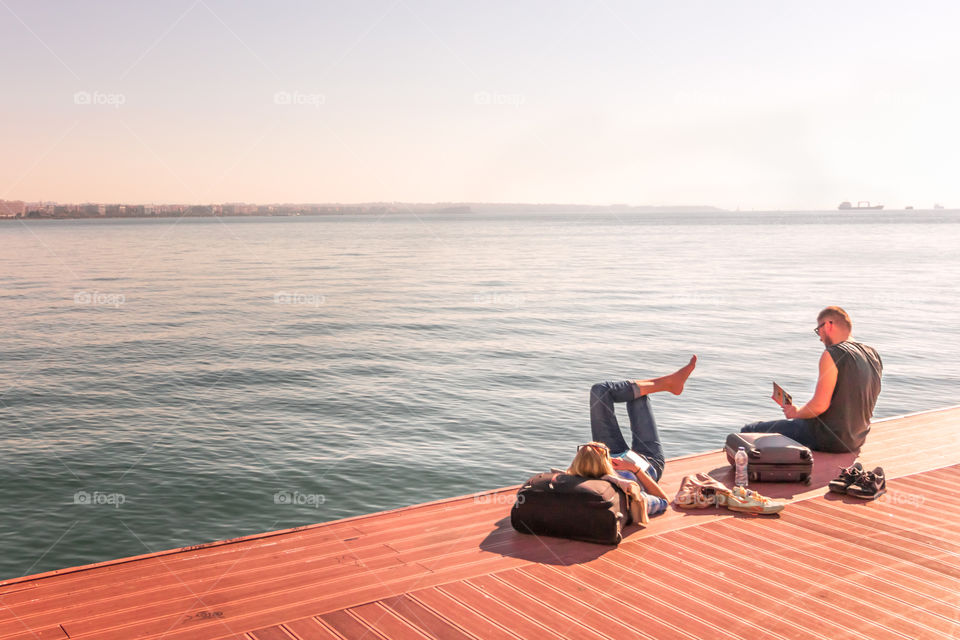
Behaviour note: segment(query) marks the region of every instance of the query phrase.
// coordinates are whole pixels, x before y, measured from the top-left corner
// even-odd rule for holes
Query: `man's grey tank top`
[[[850,340],[826,347],[838,370],[837,381],[828,410],[812,420],[815,424],[818,449],[825,451],[842,452],[855,451],[863,444],[869,431],[871,418],[881,386],[882,362],[878,353],[871,347]]]

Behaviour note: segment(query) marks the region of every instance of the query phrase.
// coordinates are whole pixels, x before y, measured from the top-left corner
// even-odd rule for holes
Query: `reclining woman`
[[[666,391],[679,396],[687,379],[695,368],[697,359],[695,354],[686,365],[672,374],[651,379],[596,383],[590,390],[591,429],[594,442],[579,446],[577,454],[567,472],[574,475],[592,478],[606,477],[615,482],[629,497],[632,521],[638,524],[647,524],[650,515],[656,515],[666,510],[668,498],[657,482],[662,476],[665,464],[665,458],[648,396],[653,393]],[[615,403],[626,403],[633,443],[628,448],[615,415]]]

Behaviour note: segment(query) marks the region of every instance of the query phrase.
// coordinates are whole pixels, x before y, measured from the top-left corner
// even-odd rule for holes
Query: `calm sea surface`
[[[853,315],[856,337],[878,348],[885,362],[884,388],[876,412],[877,418],[956,404],[960,371],[958,284],[960,280],[960,212],[645,214],[394,215],[382,217],[40,221],[0,223],[0,430],[0,578],[311,523],[518,483],[534,472],[569,462],[578,443],[589,440],[588,389],[596,380],[644,377],[673,370],[695,352],[701,360],[682,397],[655,397],[654,405],[668,457],[719,448],[726,433],[748,421],[779,417],[769,391],[774,378],[800,401],[810,396],[822,347],[812,331],[819,308],[838,303]]]

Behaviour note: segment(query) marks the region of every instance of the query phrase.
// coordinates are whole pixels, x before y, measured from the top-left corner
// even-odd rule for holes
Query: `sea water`
[[[651,377],[676,369],[695,352],[700,361],[682,396],[657,394],[652,403],[668,457],[717,449],[728,432],[751,420],[778,418],[779,410],[769,397],[774,379],[800,402],[811,396],[822,346],[813,332],[817,311],[837,303],[852,313],[855,337],[876,347],[886,364],[877,418],[956,404],[960,357],[956,284],[960,279],[960,215],[956,212],[870,212],[656,214],[406,214],[268,218],[18,221],[0,222],[0,429],[0,579],[14,576],[350,516],[518,483],[533,473],[570,462],[578,443],[589,441],[588,394],[596,380]]]

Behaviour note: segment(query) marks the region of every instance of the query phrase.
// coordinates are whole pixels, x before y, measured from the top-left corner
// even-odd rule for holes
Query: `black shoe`
[[[884,472],[881,467],[877,467],[874,471],[864,473],[863,477],[855,483],[849,486],[846,491],[847,494],[855,497],[870,500],[874,499],[884,494],[886,489]]]
[[[840,468],[839,476],[829,482],[828,487],[831,492],[842,493],[846,493],[848,487],[860,480],[864,473],[863,467],[860,462],[855,462],[852,466],[845,468]]]

